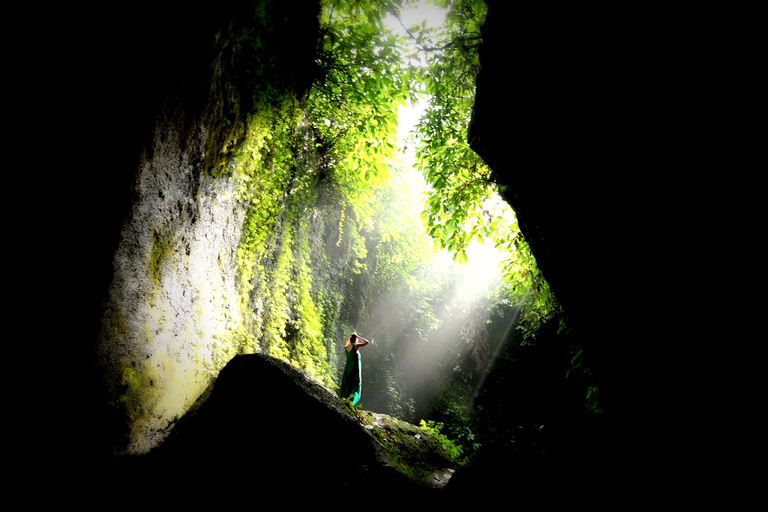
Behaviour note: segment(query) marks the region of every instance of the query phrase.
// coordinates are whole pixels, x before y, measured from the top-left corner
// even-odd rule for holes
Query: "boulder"
[[[157,483],[156,501],[171,504],[205,504],[237,503],[244,493],[260,493],[287,506],[316,505],[323,503],[360,503],[361,499],[384,499],[394,493],[412,503],[426,504],[451,475],[448,468],[439,468],[439,460],[449,464],[425,431],[385,416],[368,413],[354,415],[334,393],[306,376],[298,369],[280,360],[256,353],[233,358],[188,413],[179,420],[162,445],[146,455],[119,458],[111,462],[104,473],[110,481],[130,481],[136,478]],[[419,446],[432,447],[422,457],[438,476],[431,481],[412,459],[407,462],[419,476],[410,479],[408,469],[392,456],[380,435],[386,433],[390,444],[403,444],[403,438],[412,438],[415,431],[425,440]],[[368,429],[360,420],[368,417]],[[405,432],[398,441],[396,430]],[[420,441],[409,439],[408,446]]]

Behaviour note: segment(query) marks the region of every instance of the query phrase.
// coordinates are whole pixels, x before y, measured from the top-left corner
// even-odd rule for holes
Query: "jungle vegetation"
[[[285,97],[256,80],[255,108],[239,131],[236,163],[216,170],[239,183],[237,199],[250,203],[238,256],[238,269],[247,285],[242,291],[242,306],[255,308],[253,331],[245,334],[265,352],[289,361],[331,388],[337,387],[337,338],[355,329],[375,341],[364,380],[379,392],[363,396],[365,406],[416,423],[423,419],[445,421],[447,434],[469,450],[477,446],[472,417],[473,394],[491,365],[492,355],[504,333],[503,318],[515,315],[520,344],[534,344],[541,326],[558,322],[565,328],[562,311],[539,269],[510,208],[494,194],[500,189],[490,168],[469,148],[468,137],[486,6],[482,0],[433,0],[446,13],[443,26],[405,25],[402,14],[417,0],[327,0],[323,2],[314,81],[305,98]],[[342,297],[313,270],[325,264],[307,222],[318,202],[317,182],[328,184],[337,207],[338,244],[350,245],[344,274],[350,282],[365,276],[362,311],[354,325],[344,323]],[[496,277],[471,290],[462,288],[478,244],[492,245],[504,255]],[[427,106],[407,142],[415,151],[416,176],[402,161],[395,135],[398,109],[419,102]],[[434,370],[419,373],[422,382],[415,383],[406,355],[432,361]],[[573,372],[588,371],[579,348],[574,346]],[[438,398],[425,405],[413,389],[431,389]],[[239,42],[250,51],[258,51],[258,39],[245,33]],[[596,390],[590,387],[590,408],[596,410]],[[312,153],[312,165],[300,165]]]

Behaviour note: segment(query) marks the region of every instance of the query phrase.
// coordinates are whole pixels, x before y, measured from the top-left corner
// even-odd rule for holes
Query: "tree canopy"
[[[403,13],[417,4],[416,0],[325,0],[321,14],[314,83],[303,101],[289,100],[266,106],[249,120],[242,166],[232,170],[232,178],[239,180],[238,199],[251,202],[238,260],[249,287],[243,295],[243,303],[257,296],[256,334],[266,352],[286,359],[333,386],[334,342],[327,334],[363,326],[379,332],[382,358],[401,348],[402,339],[425,341],[453,330],[449,358],[441,361],[452,369],[465,388],[475,386],[491,360],[488,327],[494,313],[513,307],[520,310],[516,323],[525,343],[534,343],[540,326],[562,317],[559,306],[518,227],[513,210],[497,196],[500,188],[490,167],[470,148],[468,138],[486,7],[482,0],[436,0],[432,3],[445,10],[445,21],[441,26],[405,25]],[[335,290],[318,281],[316,267],[324,256],[314,251],[306,215],[317,203],[312,184],[321,181],[333,189],[339,202],[337,243],[350,247],[343,278],[368,284],[358,286],[363,305],[357,325],[334,326],[344,301]],[[446,261],[471,266],[472,244],[491,244],[505,254],[496,280],[477,293],[460,292],[461,272],[446,267]],[[418,103],[427,105],[407,142],[415,151],[415,166],[426,185],[420,206],[403,200],[417,186],[399,159],[396,136],[398,109]],[[414,408],[403,386],[405,371],[393,362],[378,377],[382,389],[389,389],[389,411],[407,418]],[[299,171],[294,169],[309,147],[320,161]],[[376,325],[375,312],[385,307],[388,323]],[[279,243],[271,232],[282,229]],[[434,253],[448,254],[447,260],[433,257]],[[574,358],[574,371],[584,366]]]
[[[475,80],[479,67],[478,48],[482,40],[481,29],[487,10],[484,0],[435,0],[433,4],[445,9],[445,24],[431,28],[424,23],[405,26],[401,13],[417,4],[416,0],[379,0],[357,1],[330,0],[325,3],[321,20],[322,31],[319,64],[323,72],[312,91],[309,105],[310,117],[328,165],[363,219],[369,217],[370,191],[390,179],[387,164],[395,155],[394,136],[398,107],[422,99],[428,104],[410,139],[416,147],[416,165],[429,186],[420,219],[435,249],[447,249],[459,263],[467,262],[467,245],[474,239],[481,243],[489,241],[507,254],[502,272],[518,302],[528,305],[521,322],[528,339],[533,339],[537,326],[557,315],[560,308],[519,229],[513,211],[494,195],[500,188],[492,171],[469,146],[468,133],[474,101]],[[406,35],[398,35],[384,23],[387,16],[395,17]]]

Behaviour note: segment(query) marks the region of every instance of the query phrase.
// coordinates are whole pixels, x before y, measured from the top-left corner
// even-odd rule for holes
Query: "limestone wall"
[[[239,285],[236,273],[235,257],[240,238],[246,206],[225,198],[234,185],[225,177],[214,179],[205,168],[206,150],[210,146],[211,130],[223,117],[225,104],[236,99],[219,94],[226,68],[227,43],[223,41],[210,65],[210,79],[203,82],[208,88],[201,104],[176,103],[176,96],[169,97],[154,129],[153,143],[142,155],[134,184],[132,211],[123,228],[113,263],[113,279],[105,305],[99,345],[99,355],[104,384],[113,406],[126,411],[129,428],[127,444],[119,449],[132,453],[146,452],[164,438],[173,422],[185,412],[222,368],[235,354],[254,350],[252,346],[244,346],[242,335],[246,322],[238,304]],[[196,123],[187,124],[196,107],[203,109]]]

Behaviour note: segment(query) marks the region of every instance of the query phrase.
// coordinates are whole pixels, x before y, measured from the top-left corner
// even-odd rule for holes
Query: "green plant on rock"
[[[343,406],[350,414],[356,417],[360,417],[360,411],[362,411],[362,403],[358,403],[357,405],[352,405],[352,401],[349,397],[340,399]]]
[[[574,378],[584,383],[585,390],[585,411],[589,414],[595,414],[603,412],[599,402],[599,389],[594,383],[592,375],[592,371],[585,358],[584,351],[578,344],[574,344],[571,350],[572,358],[570,362],[570,367],[566,373],[566,378]]]
[[[279,108],[263,104],[258,113],[247,115],[245,136],[238,150],[233,153],[230,165],[219,171],[220,175],[225,173],[235,185],[231,199],[247,205],[241,238],[237,251],[237,266],[241,284],[241,307],[247,310],[253,288],[259,286],[254,295],[261,296],[266,291],[264,287],[266,280],[264,262],[281,210],[286,189],[292,177],[294,128],[299,118],[298,104],[288,98]]]
[[[322,303],[315,300],[312,295],[313,281],[306,221],[302,220],[298,227],[300,242],[296,245],[295,258],[294,310],[297,316],[296,325],[297,336],[290,353],[291,360],[313,377],[317,378],[327,386],[332,386],[332,370],[328,362],[328,353],[323,334],[324,314]]]
[[[132,367],[128,366],[123,369],[120,385],[121,392],[120,392],[115,400],[109,402],[110,405],[114,407],[118,407],[125,404],[129,401],[129,394],[137,392],[141,385],[137,371]]]
[[[462,462],[460,458],[463,452],[462,447],[456,444],[445,435],[441,433],[444,424],[437,422],[437,423],[431,420],[426,421],[422,419],[420,423],[420,427],[429,433],[440,443],[450,460],[458,464]]]

